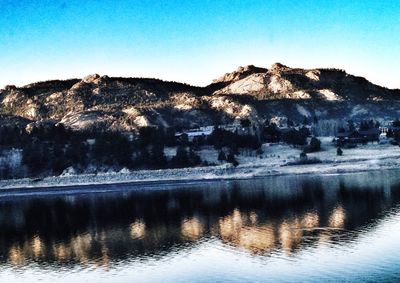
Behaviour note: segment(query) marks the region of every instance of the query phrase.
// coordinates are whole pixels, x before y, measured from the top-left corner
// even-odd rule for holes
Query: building
[[[192,142],[196,137],[202,137],[202,136],[206,137],[210,136],[214,129],[214,126],[204,126],[206,127],[201,127],[199,128],[186,130],[181,132],[177,132],[175,135],[176,138],[180,138],[184,135],[187,135],[188,139],[188,141]]]
[[[379,141],[379,137],[381,133],[380,129],[378,128],[369,128],[371,129],[361,130],[358,131],[362,138],[368,142]]]
[[[335,140],[338,145],[351,144],[374,142],[374,141],[378,142],[381,132],[382,131],[378,128],[372,128],[364,130],[346,131],[337,133],[336,138]]]

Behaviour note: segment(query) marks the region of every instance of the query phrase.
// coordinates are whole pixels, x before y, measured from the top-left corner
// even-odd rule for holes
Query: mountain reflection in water
[[[339,245],[356,240],[362,233],[366,233],[381,221],[387,212],[397,208],[400,201],[400,181],[396,174],[387,173],[386,177],[376,173],[354,175],[315,177],[278,177],[254,180],[209,183],[203,186],[194,186],[164,190],[129,190],[129,184],[123,192],[88,195],[83,194],[40,197],[0,198],[0,264],[21,267],[31,265],[69,267],[77,265],[110,268],[121,262],[150,258],[167,257],[170,252],[198,245],[205,241],[216,240],[227,246],[256,257],[267,257],[275,253],[294,255],[304,249],[321,245]]]

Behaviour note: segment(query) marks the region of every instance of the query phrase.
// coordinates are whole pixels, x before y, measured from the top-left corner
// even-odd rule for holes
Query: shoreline
[[[252,177],[232,177],[209,179],[196,179],[192,180],[184,179],[147,180],[123,182],[99,183],[87,183],[81,184],[77,183],[54,185],[49,185],[22,187],[4,187],[0,188],[0,198],[8,197],[31,196],[63,195],[97,193],[106,193],[121,192],[133,190],[139,191],[148,190],[157,190],[178,188],[184,186],[198,186],[204,184],[209,184],[217,182],[227,182],[247,180],[258,180],[271,177],[290,176],[321,176],[355,174],[383,170],[378,168],[376,169],[363,170],[357,171],[335,172],[327,172],[323,173],[309,172],[299,173],[294,175],[287,173],[254,176]],[[386,168],[385,170],[395,170],[400,168]]]
[[[386,167],[386,166],[370,168],[354,168],[347,170],[342,166],[331,167],[324,170],[306,170],[312,165],[287,165],[288,170],[277,171],[264,174],[247,173],[246,175],[242,175],[243,171],[238,168],[238,173],[221,176],[216,175],[205,178],[190,176],[182,178],[148,179],[139,179],[123,180],[119,179],[122,174],[132,177],[135,173],[107,173],[96,175],[91,175],[91,181],[82,183],[78,182],[62,182],[64,177],[60,176],[44,178],[42,181],[35,182],[31,179],[16,179],[0,181],[0,193],[0,198],[20,196],[57,195],[63,194],[68,195],[73,194],[104,193],[121,192],[131,190],[157,190],[178,188],[184,186],[196,186],[218,182],[227,182],[245,180],[257,180],[271,177],[290,176],[321,176],[355,174],[369,172],[375,172],[381,170],[395,170],[400,169],[400,167]],[[102,182],[95,179],[113,176],[113,180],[109,180]],[[329,163],[321,163],[317,164],[312,164],[328,167]],[[177,170],[198,169],[196,168],[185,168],[181,169],[165,169],[168,170]],[[74,177],[87,178],[89,175],[77,175]],[[26,186],[20,186],[21,181],[27,182]],[[8,182],[7,187],[2,184],[3,182]],[[153,170],[146,170],[147,173]],[[293,171],[302,170],[299,172],[293,172]],[[236,169],[230,168],[234,171]]]
[[[146,170],[92,174],[82,174],[46,177],[37,181],[28,178],[20,179],[0,180],[0,196],[25,194],[26,195],[33,195],[37,192],[41,191],[49,193],[55,192],[79,190],[86,192],[116,191],[120,187],[130,187],[134,189],[149,189],[162,186],[173,187],[199,185],[203,183],[265,178],[269,177],[291,175],[295,176],[306,175],[320,175],[356,173],[380,170],[400,169],[400,148],[389,145],[367,145],[352,149],[345,150],[345,156],[336,156],[336,149],[328,143],[323,143],[323,151],[307,154],[312,158],[319,158],[322,163],[302,165],[288,165],[300,151],[283,145],[275,146],[264,146],[265,157],[261,158],[253,156],[241,156],[239,161],[240,165],[236,168],[229,164],[212,166],[174,169]]]

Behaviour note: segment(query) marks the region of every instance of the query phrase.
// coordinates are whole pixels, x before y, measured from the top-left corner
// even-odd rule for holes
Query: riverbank
[[[148,184],[167,184],[173,182],[181,182],[185,183],[206,180],[227,180],[255,178],[278,175],[303,174],[328,174],[347,173],[400,168],[400,147],[387,144],[382,145],[376,144],[360,145],[356,148],[350,149],[344,149],[343,156],[337,156],[335,147],[330,142],[332,138],[321,138],[322,144],[322,151],[308,154],[309,158],[318,158],[322,163],[305,165],[287,165],[297,159],[301,151],[297,149],[284,144],[271,145],[263,144],[263,153],[260,157],[250,153],[238,155],[239,166],[235,168],[230,164],[224,164],[213,166],[191,168],[135,171],[124,170],[120,172],[116,172],[93,174],[85,174],[56,176],[48,177],[38,180],[26,179],[4,180],[0,181],[0,189],[6,190],[11,189],[63,187],[97,185],[136,183],[141,185]],[[215,161],[216,155],[211,149],[205,149],[200,152],[203,158],[211,162]]]

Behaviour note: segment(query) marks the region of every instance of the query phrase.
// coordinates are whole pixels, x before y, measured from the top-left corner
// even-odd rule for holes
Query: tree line
[[[218,149],[229,147],[227,162],[237,165],[234,155],[238,153],[238,149],[247,147],[256,148],[261,145],[256,138],[249,135],[243,136],[217,128],[207,137],[203,136],[190,141],[185,135],[177,139],[174,129],[148,127],[140,128],[136,134],[116,132],[103,132],[98,130],[76,131],[66,128],[61,124],[54,125],[36,126],[29,131],[16,127],[0,127],[0,149],[15,148],[22,148],[22,161],[26,168],[26,175],[31,177],[43,175],[60,174],[67,168],[72,166],[77,170],[84,171],[88,166],[101,167],[126,168],[135,170],[140,169],[180,168],[207,165],[196,152],[202,145],[213,145]],[[168,159],[163,150],[167,147],[176,147],[176,154]]]
[[[190,140],[186,134],[175,136],[176,130],[172,128],[152,127],[142,127],[136,133],[106,132],[96,129],[81,131],[74,131],[65,127],[61,124],[33,126],[29,131],[18,127],[0,127],[0,149],[9,148],[22,148],[22,162],[26,167],[28,176],[35,176],[49,174],[60,174],[67,168],[72,166],[77,170],[83,171],[89,166],[109,168],[148,169],[179,168],[207,165],[206,161],[201,160],[197,152],[202,146],[213,146],[218,152],[218,161],[223,162],[228,162],[236,166],[238,165],[237,157],[241,149],[255,150],[262,153],[261,147],[262,143],[283,141],[294,146],[307,146],[307,137],[311,134],[306,126],[299,129],[291,128],[284,132],[280,131],[276,125],[268,123],[262,126],[259,135],[243,134],[229,131],[217,126],[209,136],[199,136]],[[164,152],[166,147],[176,147],[176,154],[168,158]],[[251,123],[241,122],[242,127],[249,127]],[[317,149],[311,147],[310,152]]]

